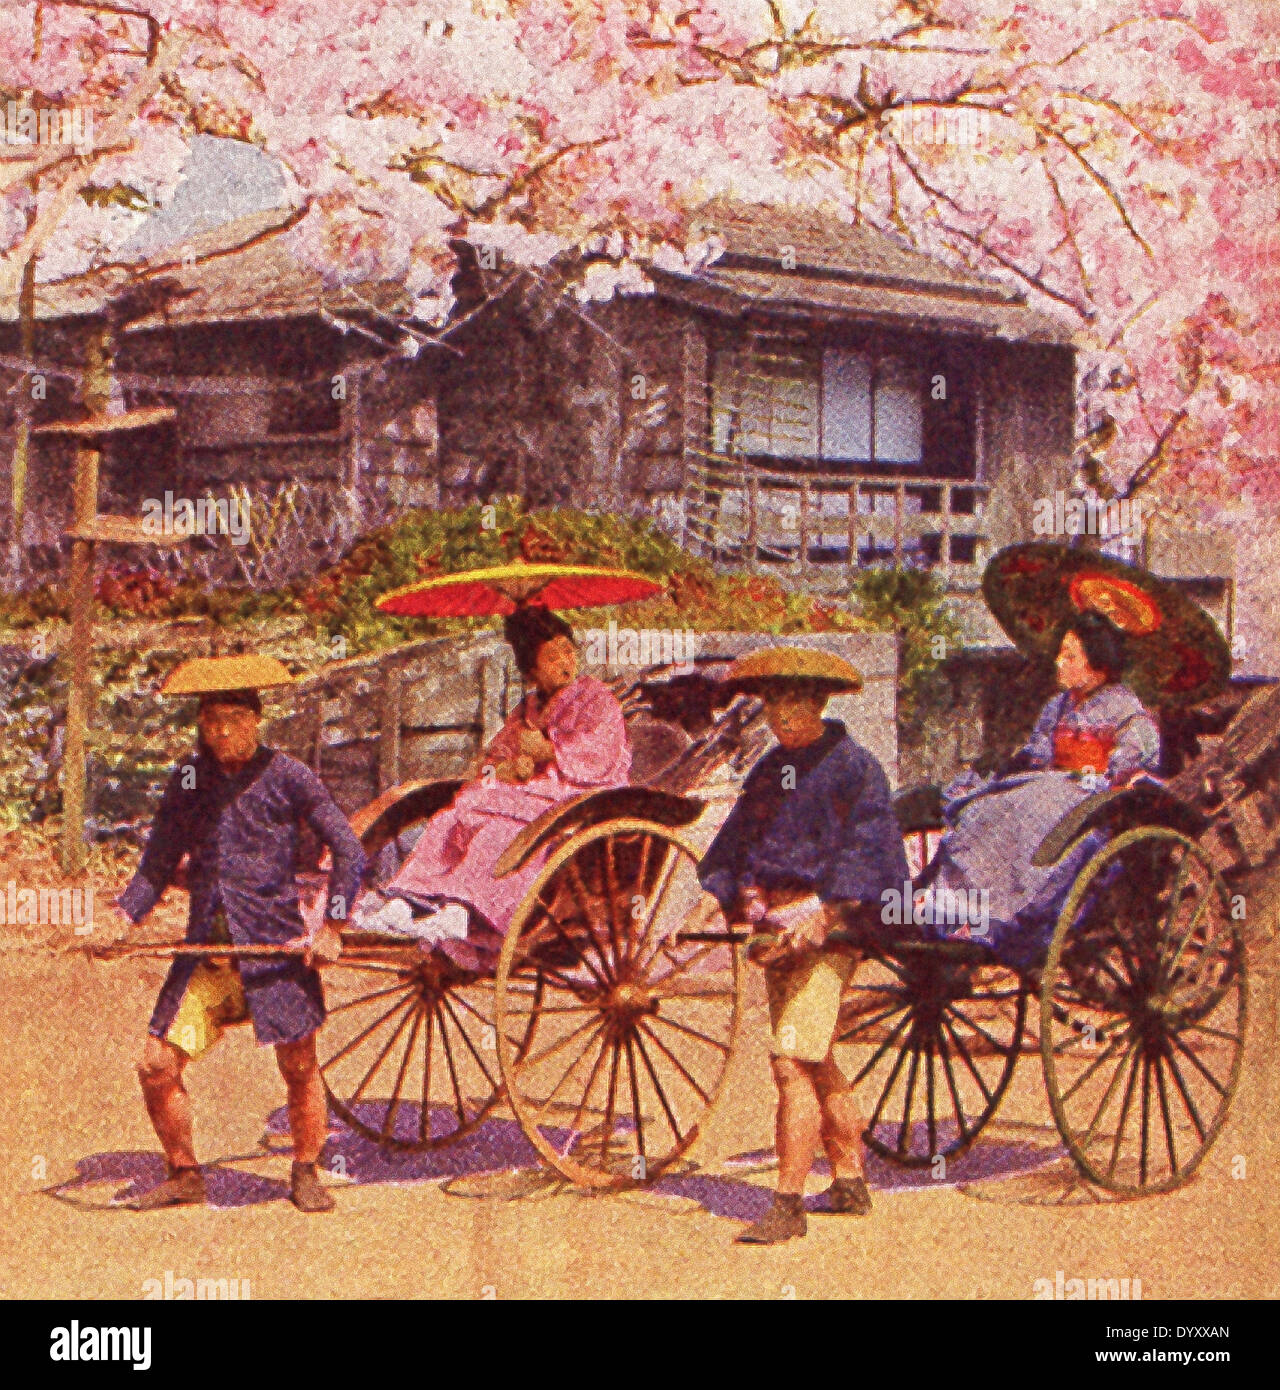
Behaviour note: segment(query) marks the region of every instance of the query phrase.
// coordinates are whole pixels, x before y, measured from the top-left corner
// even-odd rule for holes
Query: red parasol
[[[474,617],[509,614],[522,606],[538,606],[556,610],[603,606],[645,599],[664,592],[661,583],[633,571],[567,564],[534,564],[517,561],[505,565],[433,577],[392,591],[377,600],[376,607],[390,615],[410,617]]]
[[[1052,657],[1072,616],[1089,610],[1103,615],[1125,635],[1129,665],[1125,678],[1141,699],[1149,705],[1191,707],[1211,699],[1226,686],[1232,665],[1226,641],[1212,619],[1174,585],[1143,570],[1093,551],[1034,541],[1005,548],[991,559],[983,576],[983,593],[992,612],[1014,643],[1027,654]]]

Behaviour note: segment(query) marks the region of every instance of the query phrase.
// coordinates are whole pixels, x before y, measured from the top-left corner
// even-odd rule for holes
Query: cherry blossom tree
[[[36,250],[44,277],[111,263],[145,207],[164,203],[179,179],[191,135],[210,133],[256,143],[286,169],[299,216],[288,234],[300,255],[335,282],[391,276],[408,284],[427,323],[448,320],[455,237],[494,247],[513,263],[539,267],[569,252],[583,298],[645,289],[649,265],[697,267],[716,247],[688,243],[689,211],[714,196],[804,204],[893,233],[929,254],[1001,277],[1076,326],[1082,343],[1079,428],[1104,488],[1125,494],[1158,483],[1217,497],[1280,495],[1276,446],[1276,116],[1278,18],[1265,0],[732,0],[346,0],[136,0],[136,6],[31,0],[0,11],[0,61],[6,88],[35,104],[90,104],[98,114],[92,154],[0,146],[0,265],[10,293]]]

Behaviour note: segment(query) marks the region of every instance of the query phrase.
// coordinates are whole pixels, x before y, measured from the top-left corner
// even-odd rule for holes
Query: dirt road
[[[736,1246],[732,1235],[767,1204],[771,1173],[733,1157],[769,1147],[772,1109],[761,1003],[753,986],[740,1057],[696,1171],[645,1194],[597,1197],[519,1179],[527,1195],[508,1201],[513,1180],[485,1176],[510,1164],[512,1127],[500,1117],[458,1152],[390,1158],[335,1131],[330,1144],[350,1176],[333,1180],[340,1204],[334,1215],[303,1217],[285,1201],[288,1154],[260,1149],[265,1128],[281,1150],[283,1089],[270,1054],[239,1029],[190,1071],[201,1159],[214,1161],[211,1207],[145,1214],[99,1209],[126,1180],[157,1173],[160,1162],[135,1085],[133,1063],[162,971],[150,963],[97,964],[12,946],[0,951],[0,1031],[5,1102],[0,1111],[0,1290],[6,1297],[139,1298],[166,1280],[237,1280],[250,1297],[884,1297],[1031,1298],[1038,1278],[1140,1278],[1143,1298],[1274,1297],[1280,1289],[1275,1246],[1280,1078],[1277,1072],[1277,947],[1274,941],[1257,963],[1244,1074],[1228,1125],[1196,1180],[1178,1193],[1126,1203],[1100,1202],[1073,1181],[1050,1124],[1037,1057],[1023,1057],[998,1121],[942,1182],[877,1166],[870,1172],[876,1209],[866,1220],[814,1213],[808,1239],[769,1249]],[[72,1205],[40,1190],[79,1177]]]

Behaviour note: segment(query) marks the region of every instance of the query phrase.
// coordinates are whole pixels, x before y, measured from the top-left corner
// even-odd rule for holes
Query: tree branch
[[[1062,194],[1061,189],[1044,153],[1043,141],[1040,141],[1040,164],[1053,193],[1062,221],[1065,241],[1071,247],[1084,291],[1088,297],[1092,299],[1093,291],[1092,281],[1084,262],[1082,253],[1071,225],[1069,209]]]
[[[1154,251],[1134,225],[1122,200],[1110,183],[1082,154],[1080,148],[1065,138],[1062,134],[1038,121],[1032,121],[1034,128],[1042,135],[1065,148],[1082,167],[1090,178],[1103,192],[1114,208],[1122,223],[1150,260],[1155,261]]]
[[[0,259],[0,299],[13,294],[26,261],[39,250],[56,229],[73,201],[90,179],[98,156],[79,156],[80,167],[68,177],[20,241]],[[133,120],[158,89],[165,73],[177,64],[190,41],[188,37],[164,39],[157,47],[155,56],[128,96],[108,122],[102,144],[107,147],[120,144]]]
[[[1152,450],[1143,462],[1130,477],[1120,495],[1123,499],[1132,497],[1137,490],[1147,485],[1159,470],[1167,462],[1166,451],[1168,444],[1189,416],[1189,409],[1185,406],[1174,413],[1158,437]]]

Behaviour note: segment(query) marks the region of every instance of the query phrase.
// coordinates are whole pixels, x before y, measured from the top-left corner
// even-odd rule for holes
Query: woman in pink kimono
[[[546,860],[546,850],[512,873],[498,877],[495,863],[521,829],[556,804],[589,791],[626,785],[632,756],[621,706],[606,684],[579,673],[569,624],[548,609],[519,608],[506,619],[503,631],[530,690],[484,753],[481,776],[462,787],[450,806],[432,818],[401,870],[382,891],[390,901],[380,911],[360,913],[365,928],[406,932],[437,945],[462,965],[477,965],[475,948],[494,947],[494,936],[504,935],[522,898]],[[484,920],[475,923],[468,909]]]

